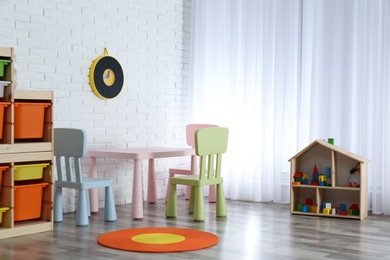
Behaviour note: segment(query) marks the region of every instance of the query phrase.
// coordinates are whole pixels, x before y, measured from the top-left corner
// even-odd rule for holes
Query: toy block
[[[292,182],[292,185],[300,185],[302,183],[298,182],[294,182],[296,181]]]
[[[293,177],[295,178],[300,177],[304,176],[303,175],[303,173],[301,172],[296,172]]]
[[[350,216],[351,215],[356,216],[360,215],[360,210],[357,204],[352,204],[349,209]]]
[[[342,203],[339,205],[339,209],[342,211],[346,211],[347,209],[347,208],[346,204]]]
[[[316,164],[314,165],[313,174],[318,174],[318,170]]]
[[[331,178],[331,167],[326,167],[325,170],[325,175],[327,178]]]
[[[307,179],[303,179],[302,181],[302,185],[303,184],[307,185],[308,184],[308,180]]]
[[[315,205],[311,205],[310,208],[310,212],[315,213],[317,212],[317,206]]]
[[[307,205],[312,205],[313,203],[313,202],[312,198],[306,198],[305,203]]]
[[[331,213],[331,209],[330,208],[326,208],[324,209],[323,210],[323,214],[330,214]]]
[[[305,179],[308,180],[308,174],[303,174],[302,178],[305,180]]]
[[[332,215],[335,215],[336,213],[336,208],[332,208]]]
[[[326,176],[324,175],[319,175],[318,177],[320,182],[326,182]]]
[[[297,204],[296,210],[298,211],[302,211],[302,209],[303,205],[301,204]]]
[[[331,208],[331,203],[325,203],[325,208]]]
[[[309,206],[305,205],[303,205],[302,208],[302,212],[309,212]]]

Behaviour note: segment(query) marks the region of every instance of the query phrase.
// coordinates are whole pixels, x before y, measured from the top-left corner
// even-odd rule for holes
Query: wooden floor
[[[228,217],[224,219],[215,219],[215,204],[206,204],[206,222],[193,222],[191,216],[186,213],[187,204],[183,198],[179,198],[179,213],[177,219],[165,219],[165,202],[161,201],[154,205],[145,203],[145,215],[143,220],[130,220],[131,205],[117,206],[118,222],[103,222],[103,211],[92,215],[89,227],[75,227],[75,213],[65,214],[64,222],[55,224],[54,232],[45,232],[32,235],[0,240],[0,259],[44,260],[49,259],[157,259],[161,260],[170,259],[299,259],[390,259],[390,216],[371,215],[363,221],[343,219],[299,216],[289,214],[289,205],[285,205],[269,203],[254,203],[234,201],[227,201]],[[116,250],[100,246],[96,241],[97,237],[106,232],[122,229],[140,227],[157,227],[180,227],[191,228],[215,233],[221,239],[217,245],[207,249],[181,253],[138,253]]]

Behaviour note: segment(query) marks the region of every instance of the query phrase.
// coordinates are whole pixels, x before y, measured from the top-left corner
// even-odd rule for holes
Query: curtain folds
[[[197,0],[192,2],[191,85],[192,122],[219,124],[230,128],[229,148],[224,160],[224,184],[226,196],[232,199],[289,203],[289,159],[315,139],[333,137],[337,145],[370,159],[369,170],[369,207],[376,213],[390,214],[390,179],[388,171],[390,148],[386,146],[390,126],[386,119],[390,111],[390,91],[387,86],[390,82],[390,1],[381,0],[348,0],[344,1],[278,0]]]

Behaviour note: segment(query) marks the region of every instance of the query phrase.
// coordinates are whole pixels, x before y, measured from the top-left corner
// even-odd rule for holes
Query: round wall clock
[[[120,64],[116,59],[111,56],[109,56],[106,49],[104,49],[104,55],[99,57],[94,60],[90,69],[89,78],[91,87],[96,96],[102,99],[111,99],[116,97],[121,91],[123,86],[124,80],[124,74],[122,68]]]

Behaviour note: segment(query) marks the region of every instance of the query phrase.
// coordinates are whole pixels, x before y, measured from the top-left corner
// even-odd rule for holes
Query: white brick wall
[[[0,47],[14,47],[17,89],[53,90],[55,95],[54,108],[55,127],[67,127],[84,128],[88,133],[88,149],[116,147],[151,146],[159,145],[176,146],[184,145],[184,127],[188,122],[188,74],[191,0],[121,0],[117,1],[101,0],[90,1],[68,0],[0,0]],[[122,64],[125,75],[124,88],[118,97],[112,100],[102,100],[95,96],[91,90],[88,79],[89,69],[94,59],[103,54],[104,47]],[[133,161],[109,159],[98,159],[98,176],[113,179],[116,204],[131,203],[132,177]],[[157,159],[156,165],[158,190],[158,198],[165,197],[167,171],[170,166],[187,163],[186,158]],[[75,207],[75,192],[70,190],[65,193],[65,212],[73,211]],[[143,162],[144,186],[145,188],[147,162]],[[88,157],[83,161],[85,173],[88,173]],[[103,189],[100,193],[100,206],[103,205]]]

